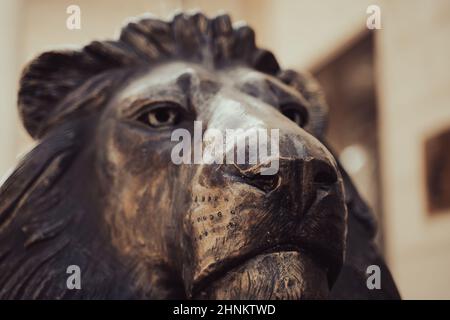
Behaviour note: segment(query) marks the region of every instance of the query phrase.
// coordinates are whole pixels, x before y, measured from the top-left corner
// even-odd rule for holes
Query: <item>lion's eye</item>
[[[178,124],[181,119],[181,115],[180,108],[182,108],[177,105],[172,103],[162,103],[152,106],[150,106],[148,110],[144,112],[139,116],[138,120],[154,128],[164,128],[173,126]]]
[[[287,104],[283,106],[281,106],[281,112],[287,117],[297,124],[298,126],[302,127],[306,124],[307,120],[307,114],[305,110],[301,107],[296,105],[297,104]]]

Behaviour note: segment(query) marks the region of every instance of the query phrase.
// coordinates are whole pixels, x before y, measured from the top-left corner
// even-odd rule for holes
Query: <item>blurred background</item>
[[[283,67],[312,72],[323,86],[330,106],[330,124],[327,135],[331,145],[378,218],[380,230],[377,240],[398,285],[404,299],[450,299],[450,0],[173,0],[70,0],[1,0],[0,5],[0,98],[0,174],[6,177],[22,154],[32,147],[33,143],[24,130],[18,118],[16,107],[16,98],[18,78],[25,63],[40,52],[69,45],[83,45],[94,39],[114,38],[126,18],[149,12],[164,18],[176,10],[199,9],[211,16],[223,11],[230,13],[234,21],[245,20],[255,29],[258,45],[272,50]],[[70,30],[66,27],[67,9],[72,4],[81,8],[81,29]],[[369,5],[377,5],[381,10],[381,29],[369,30],[365,23],[370,15],[366,12]]]

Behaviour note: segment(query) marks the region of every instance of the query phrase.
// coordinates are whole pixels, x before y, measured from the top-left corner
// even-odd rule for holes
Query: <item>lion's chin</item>
[[[267,253],[259,255],[249,260],[225,274],[222,278],[216,281],[209,287],[204,290],[197,298],[204,299],[256,299],[260,300],[271,299],[287,299],[291,300],[306,299],[327,299],[329,291],[326,272],[320,267],[307,255],[294,251]]]

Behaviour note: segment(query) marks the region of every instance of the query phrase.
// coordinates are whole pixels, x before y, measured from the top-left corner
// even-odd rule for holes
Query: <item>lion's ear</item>
[[[87,57],[75,51],[53,51],[41,54],[27,65],[23,71],[20,83],[20,87],[18,97],[18,107],[24,126],[33,138],[38,138],[43,124],[52,110],[69,92],[86,78],[87,73],[91,73],[92,64]]]
[[[110,41],[100,42],[94,41],[80,50],[51,51],[43,53],[29,63],[22,72],[18,97],[18,106],[20,115],[26,129],[33,138],[40,138],[45,132],[49,120],[57,107],[69,94],[87,83],[91,79],[105,71],[122,67],[136,63],[137,58],[126,44]]]

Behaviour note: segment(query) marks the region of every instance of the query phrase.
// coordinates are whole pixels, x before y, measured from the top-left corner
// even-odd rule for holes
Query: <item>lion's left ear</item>
[[[313,134],[316,138],[322,139],[325,133],[328,117],[328,107],[322,90],[316,79],[311,75],[307,73],[299,73],[292,70],[283,70],[278,76],[279,79],[286,84],[292,86],[304,96],[309,103],[308,109],[309,113],[309,120],[305,128],[309,132]]]

